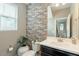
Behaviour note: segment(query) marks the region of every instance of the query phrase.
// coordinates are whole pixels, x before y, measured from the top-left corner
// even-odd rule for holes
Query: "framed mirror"
[[[67,20],[67,17],[63,17],[65,18],[56,19],[56,37],[69,38],[70,36],[70,20]],[[69,22],[68,23],[68,21],[69,21]]]
[[[68,38],[72,37],[72,29],[71,26],[72,25],[71,21],[72,23],[71,18],[71,8],[72,4],[68,4],[63,6],[64,5],[59,4],[62,5],[58,7],[54,6],[48,6],[48,36],[57,37]],[[53,3],[53,5],[54,5],[54,4]]]

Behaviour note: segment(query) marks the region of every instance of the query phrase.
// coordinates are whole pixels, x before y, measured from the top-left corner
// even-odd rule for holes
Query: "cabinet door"
[[[51,56],[51,55],[44,52],[41,52],[41,56]]]
[[[41,46],[41,51],[48,54],[53,55],[54,55],[54,49],[51,48],[46,46]]]
[[[49,47],[45,46],[41,46],[41,55],[44,56],[79,56],[79,55],[75,54],[65,51],[54,48]]]

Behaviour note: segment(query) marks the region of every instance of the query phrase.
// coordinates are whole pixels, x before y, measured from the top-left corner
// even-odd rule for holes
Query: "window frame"
[[[10,5],[14,7],[15,7],[16,11],[15,16],[16,14],[16,17],[6,16],[8,15],[4,16],[6,15],[0,15],[0,17],[10,18],[15,19],[16,23],[15,22],[15,26],[16,24],[15,29],[12,29],[8,30],[10,29],[2,30],[0,28],[0,31],[17,31],[18,29],[18,6],[16,4],[12,4],[8,3],[10,4],[7,3],[3,3],[3,4],[7,5],[5,4]]]

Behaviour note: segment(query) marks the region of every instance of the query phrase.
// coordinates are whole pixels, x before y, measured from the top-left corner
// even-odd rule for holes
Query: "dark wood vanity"
[[[58,49],[49,47],[47,46],[41,45],[41,56],[79,56],[79,55],[69,52]]]

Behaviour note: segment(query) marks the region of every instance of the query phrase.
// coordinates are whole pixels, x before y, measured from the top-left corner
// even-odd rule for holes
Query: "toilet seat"
[[[17,52],[19,57],[20,56],[23,54],[27,51],[29,51],[29,48],[30,47],[27,46],[19,48]]]
[[[30,51],[26,51],[22,56],[35,56],[36,52],[32,50],[28,50]]]
[[[34,50],[29,50],[29,47],[28,46],[22,47],[21,46],[18,50],[18,56],[35,56],[37,51],[39,51],[40,47],[41,46],[36,43],[35,43],[33,44],[32,45],[32,49]]]

